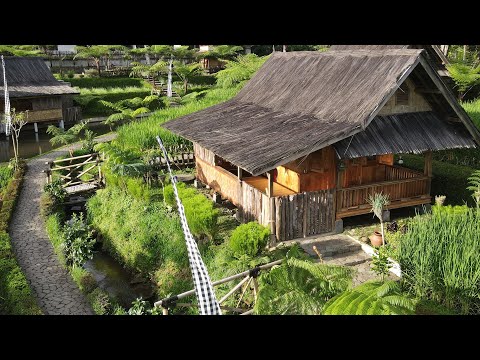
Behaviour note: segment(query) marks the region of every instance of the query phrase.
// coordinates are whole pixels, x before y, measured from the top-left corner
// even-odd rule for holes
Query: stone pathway
[[[353,267],[356,271],[353,281],[353,286],[359,285],[369,280],[378,279],[377,275],[372,271],[370,266],[371,262],[371,257],[362,250],[361,245],[345,235],[342,234],[326,235],[303,240],[298,243],[310,256],[318,259],[318,256],[313,249],[314,245],[322,256],[323,260],[327,263]],[[398,277],[391,273],[388,278],[392,280],[398,280]]]
[[[78,143],[72,146],[60,148],[27,161],[28,167],[9,229],[13,249],[18,262],[24,273],[40,306],[45,314],[52,315],[81,315],[94,314],[85,297],[77,287],[67,270],[60,264],[46,233],[45,224],[40,214],[40,198],[46,177],[42,170],[46,169],[45,162],[51,161],[67,152],[68,148],[72,147],[76,149],[80,147]],[[114,138],[117,134],[108,134],[95,139],[99,142],[109,141]]]

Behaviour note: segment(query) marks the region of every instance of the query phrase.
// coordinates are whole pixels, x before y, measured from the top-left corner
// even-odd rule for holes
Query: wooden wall
[[[294,191],[299,192],[323,190],[335,188],[336,182],[336,167],[335,150],[330,146],[308,155],[307,157],[301,158],[277,168],[277,173],[273,180]]]
[[[427,111],[431,111],[432,109],[428,102],[424,98],[421,94],[415,92],[415,86],[410,79],[406,79],[404,83],[409,89],[409,100],[408,105],[401,105],[397,104],[396,98],[396,93],[391,97],[377,115],[388,115],[402,113],[414,112]],[[402,90],[397,90],[397,93]]]
[[[195,157],[202,160],[208,164],[213,165],[215,165],[215,154],[211,151],[204,148],[196,143],[193,143]]]
[[[48,97],[42,97],[34,98],[32,99],[32,103],[33,111],[40,110],[58,109],[62,109],[62,97],[60,96],[50,96]]]
[[[393,154],[378,155],[373,159],[369,159],[366,157],[345,160],[345,169],[343,173],[343,178],[342,187],[346,188],[347,187],[362,185],[376,182],[385,181],[385,165],[393,165]]]
[[[199,158],[195,152],[196,160],[196,175],[203,183],[207,184],[217,192],[221,194],[225,198],[231,201],[234,205],[238,206],[242,204],[240,197],[240,189],[241,187],[240,182],[236,176],[221,167],[211,165]]]

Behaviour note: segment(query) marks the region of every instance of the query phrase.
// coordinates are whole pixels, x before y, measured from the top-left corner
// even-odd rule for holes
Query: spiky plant
[[[409,298],[402,295],[399,283],[392,281],[381,282],[377,281],[370,281],[363,284],[336,296],[327,302],[323,310],[323,315],[406,315],[413,314],[415,306],[414,301]]]
[[[467,187],[467,189],[472,191],[472,197],[474,198],[477,208],[479,208],[480,206],[480,170],[477,170],[472,173],[472,175],[468,178],[470,186]]]
[[[104,122],[104,124],[108,125],[112,131],[112,126],[122,121],[131,121],[135,119],[139,115],[144,114],[150,112],[149,106],[155,101],[156,101],[160,98],[155,95],[150,95],[142,99],[138,97],[132,99],[124,100],[119,101],[114,103],[100,99],[100,103],[106,107],[107,107],[117,112],[108,117]]]
[[[353,270],[347,267],[315,263],[307,257],[299,255],[300,251],[296,246],[287,252],[287,257],[284,263],[271,269],[268,273],[261,274],[258,298],[254,308],[255,314],[298,314],[307,315],[320,314],[326,301],[348,289],[351,285]]]
[[[453,79],[458,89],[459,93],[459,100],[462,100],[465,94],[474,86],[480,83],[480,66],[474,67],[464,64],[456,63],[451,65],[447,66],[447,68]]]
[[[222,70],[215,74],[217,80],[217,84],[221,87],[226,88],[234,86],[251,78],[254,73],[261,67],[266,60],[267,60],[268,56],[263,57],[259,57],[254,54],[247,54],[249,55],[240,56],[235,60],[227,61],[226,65],[224,70]]]
[[[380,221],[381,226],[382,244],[385,245],[384,236],[383,216],[383,212],[386,206],[390,205],[389,195],[381,193],[369,194],[367,201],[371,206],[371,210],[374,214]]]
[[[85,120],[77,124],[76,124],[67,130],[63,128],[57,127],[53,125],[49,125],[46,132],[53,136],[50,140],[51,146],[62,145],[67,145],[73,143],[77,141],[81,138],[81,133],[88,130],[88,121]],[[74,151],[70,148],[69,151],[71,155]],[[89,136],[94,134],[88,134],[87,136]]]

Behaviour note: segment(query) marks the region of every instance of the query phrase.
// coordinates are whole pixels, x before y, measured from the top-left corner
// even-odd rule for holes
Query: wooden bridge
[[[51,183],[53,180],[53,175],[56,171],[64,182],[63,186],[68,194],[70,195],[87,192],[97,189],[100,185],[102,183],[103,177],[100,166],[103,160],[99,153],[92,153],[90,154],[51,161],[46,163],[49,167],[45,172],[47,176],[47,183]]]

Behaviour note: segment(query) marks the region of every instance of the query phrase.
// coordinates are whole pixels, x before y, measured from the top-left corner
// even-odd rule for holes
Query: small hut
[[[194,142],[198,179],[207,184],[238,207],[241,221],[255,220],[270,227],[278,242],[343,229],[343,218],[369,213],[368,194],[383,192],[390,195],[390,209],[431,204],[432,151],[459,148],[474,148],[480,141],[480,133],[432,66],[423,49],[330,50],[326,52],[275,52],[236,97],[228,101],[165,123],[164,127]],[[425,154],[424,172],[414,171],[394,163],[394,155],[405,153]]]
[[[81,115],[80,108],[73,106],[73,95],[80,93],[67,83],[56,80],[42,58],[32,57],[4,57],[5,61],[6,75],[11,105],[17,111],[29,111],[28,116],[28,123],[52,122],[64,120],[65,122],[79,120]],[[0,78],[0,92],[4,92],[3,73],[3,69]],[[0,111],[4,112],[4,102],[0,100]]]

